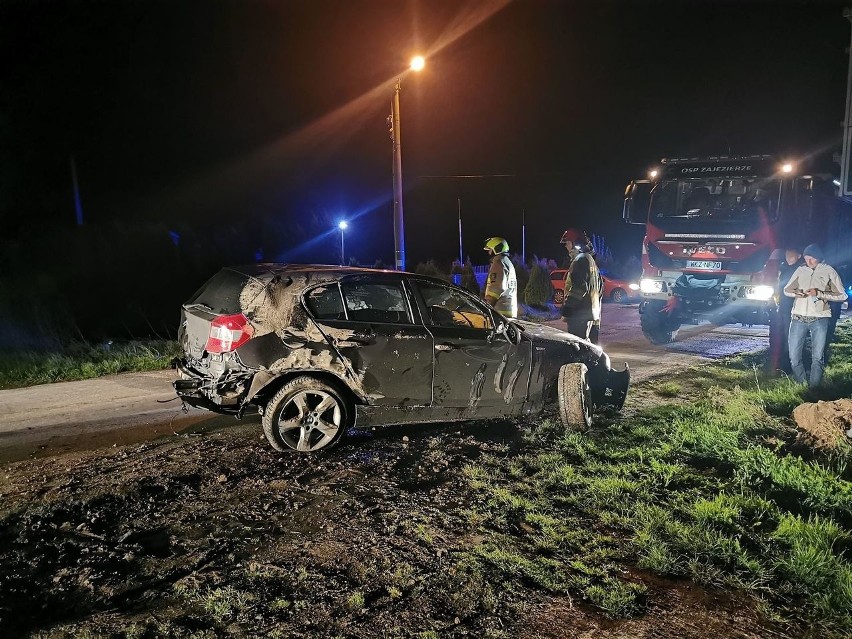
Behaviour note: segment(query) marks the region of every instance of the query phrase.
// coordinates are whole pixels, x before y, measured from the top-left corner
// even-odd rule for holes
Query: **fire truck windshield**
[[[700,226],[717,221],[744,223],[748,226],[775,221],[777,217],[780,188],[780,180],[771,179],[736,177],[732,178],[714,177],[676,180],[663,180],[654,187],[651,194],[650,220],[664,226],[667,219],[679,226],[690,221],[701,222]]]

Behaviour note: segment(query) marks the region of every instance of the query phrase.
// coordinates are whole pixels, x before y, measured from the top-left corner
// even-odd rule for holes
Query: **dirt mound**
[[[830,450],[836,449],[841,443],[847,440],[846,433],[852,426],[852,399],[842,399],[833,401],[820,401],[816,403],[807,403],[794,408],[793,417],[798,427],[807,434],[817,447]]]

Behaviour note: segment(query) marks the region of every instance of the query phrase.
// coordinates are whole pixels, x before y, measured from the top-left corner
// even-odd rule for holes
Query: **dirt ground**
[[[595,608],[518,580],[504,589],[470,568],[460,557],[480,541],[468,513],[475,496],[463,474],[463,467],[486,452],[509,455],[523,445],[518,424],[511,422],[472,423],[439,427],[391,427],[373,431],[353,430],[338,448],[316,456],[282,455],[270,449],[255,418],[234,426],[171,435],[157,440],[0,465],[0,636],[77,637],[508,637],[553,638],[572,637],[739,638],[801,636],[801,629],[782,629],[763,618],[749,600],[718,590],[706,590],[686,580],[668,580],[637,570],[628,577],[648,587],[645,613],[632,619],[612,620]]]

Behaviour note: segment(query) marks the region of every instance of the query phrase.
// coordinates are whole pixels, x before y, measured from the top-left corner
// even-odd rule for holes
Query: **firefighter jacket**
[[[794,298],[792,315],[807,318],[827,318],[831,316],[831,310],[829,302],[841,302],[847,299],[847,295],[837,272],[830,266],[824,263],[818,263],[816,267],[812,269],[805,264],[797,268],[784,288],[784,295]],[[797,291],[806,291],[813,288],[819,292],[816,297],[807,296],[803,297],[795,295]]]
[[[565,281],[565,299],[562,311],[563,317],[583,321],[599,321],[601,316],[601,296],[602,280],[594,258],[588,253],[579,253],[571,263]]]
[[[492,307],[502,315],[509,318],[517,318],[517,280],[514,266],[506,252],[492,256],[485,288],[485,299]]]

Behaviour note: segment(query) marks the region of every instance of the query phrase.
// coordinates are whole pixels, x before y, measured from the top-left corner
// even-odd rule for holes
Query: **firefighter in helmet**
[[[565,318],[568,332],[597,344],[601,313],[602,280],[594,256],[593,246],[586,233],[575,229],[567,229],[559,242],[565,246],[571,261],[565,280],[565,295],[561,314]]]
[[[501,237],[492,237],[485,240],[484,249],[491,257],[489,270],[485,290],[485,301],[503,316],[510,318],[517,318],[517,280],[514,266],[508,255],[509,249],[507,241]]]

